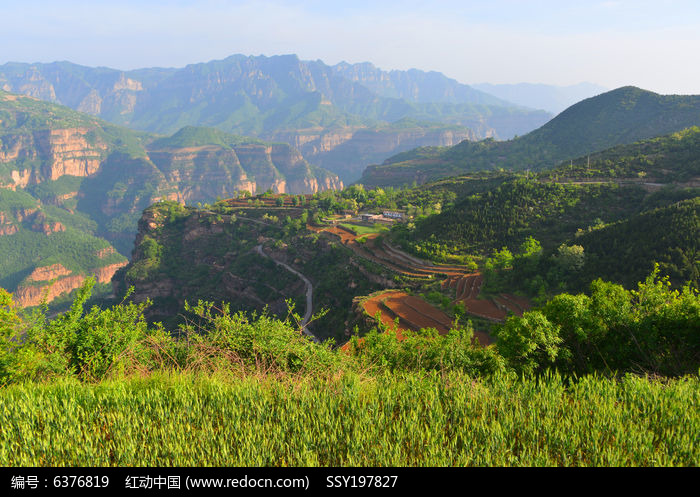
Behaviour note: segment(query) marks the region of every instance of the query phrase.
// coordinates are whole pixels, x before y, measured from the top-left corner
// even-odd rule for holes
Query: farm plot
[[[467,313],[495,322],[502,322],[510,312],[519,316],[531,306],[526,299],[505,293],[490,299],[480,299],[479,295],[483,281],[483,275],[479,273],[468,273],[465,268],[452,265],[435,265],[419,259],[403,252],[379,239],[377,234],[364,235],[365,243],[361,244],[357,243],[358,236],[343,227],[333,226],[324,228],[308,227],[316,231],[326,231],[339,237],[343,243],[354,251],[357,255],[383,266],[396,273],[413,278],[421,279],[439,276],[445,277],[441,284],[442,289],[455,289],[454,303],[463,303]],[[416,329],[423,327],[434,327],[446,334],[450,325],[449,318],[438,309],[434,308],[436,312],[445,315],[446,322],[434,322],[422,312],[423,308],[415,301],[410,301],[415,308],[403,301],[403,297],[394,296],[383,300],[379,299],[376,304],[378,309],[383,310],[382,321],[389,321],[383,314],[391,315],[391,323],[398,315],[405,327]],[[480,343],[491,343],[491,338],[483,332]]]
[[[400,339],[403,333],[407,330],[416,331],[423,328],[435,328],[439,334],[444,335],[448,333],[452,325],[451,318],[441,310],[421,299],[401,291],[387,291],[374,296],[366,300],[363,304],[365,310],[370,316],[375,317],[377,312],[380,312],[382,323],[392,328],[395,326],[394,321],[398,316],[399,324],[397,332]],[[474,334],[474,341],[483,346],[491,345],[494,341],[486,332],[476,330]]]
[[[421,300],[414,297],[412,300],[413,306],[409,305],[407,301],[411,296],[403,292],[399,292],[386,297],[381,303],[401,319],[399,320],[407,325],[407,326],[416,331],[423,328],[436,328],[440,334],[446,334],[449,330],[449,324],[446,326],[444,322],[449,323],[449,318],[440,310]],[[435,318],[431,317],[422,311],[439,317]]]

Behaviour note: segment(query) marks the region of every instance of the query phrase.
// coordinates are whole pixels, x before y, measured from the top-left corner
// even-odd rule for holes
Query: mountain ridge
[[[69,63],[31,64],[12,63],[0,66],[0,88],[67,105],[74,109],[93,114],[116,124],[154,133],[171,134],[187,125],[213,127],[229,133],[253,136],[270,141],[285,141],[301,149],[300,142],[314,135],[313,144],[302,151],[308,160],[321,168],[335,145],[353,141],[358,130],[391,129],[397,138],[395,146],[379,156],[379,160],[414,147],[436,144],[433,129],[437,121],[446,127],[461,126],[460,138],[495,136],[505,138],[532,130],[552,117],[546,112],[515,106],[486,95],[441,75],[414,70],[410,72],[387,72],[371,66],[378,79],[389,81],[380,94],[363,85],[344,76],[342,66],[329,66],[320,61],[302,61],[296,55],[250,56],[236,54],[223,59],[189,65],[173,69],[150,68],[127,71],[105,68],[92,68]],[[422,133],[419,143],[412,138],[405,142],[400,129],[393,129],[391,123],[407,118],[415,120],[414,137]],[[360,170],[376,159],[376,154],[371,154],[352,170]],[[349,157],[341,152],[327,163],[341,163]],[[352,178],[340,170],[333,170],[346,181],[358,179],[359,171]],[[325,147],[317,159],[312,150]],[[443,144],[445,135],[437,138]],[[430,127],[421,121],[431,121]]]
[[[525,135],[506,141],[485,140],[477,142],[463,142],[448,149],[422,150],[402,154],[399,162],[389,158],[382,165],[370,166],[364,172],[360,182],[365,185],[394,186],[414,181],[423,182],[440,177],[462,174],[477,170],[491,170],[501,168],[515,170],[539,170],[557,165],[562,161],[601,151],[610,147],[667,134],[700,124],[700,96],[661,95],[631,86],[625,86],[582,101],[570,107],[541,127]]]

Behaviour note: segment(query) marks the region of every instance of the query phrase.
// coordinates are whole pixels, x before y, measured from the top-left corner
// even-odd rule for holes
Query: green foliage
[[[644,195],[644,190],[633,188],[619,188],[614,185],[562,185],[551,183],[542,183],[533,179],[520,178],[507,181],[492,190],[464,198],[453,207],[437,215],[416,222],[416,231],[406,235],[407,243],[423,243],[430,242],[450,245],[460,252],[472,253],[505,246],[515,250],[527,237],[535,237],[546,247],[560,244],[567,239],[572,238],[578,228],[596,218],[606,218],[610,221],[615,221],[626,215],[635,214]]]
[[[349,353],[356,357],[363,368],[376,368],[382,371],[396,372],[401,371],[438,371],[451,370],[463,372],[473,376],[490,376],[504,370],[503,360],[492,347],[484,348],[473,343],[473,329],[470,322],[465,326],[455,326],[445,337],[440,337],[435,329],[426,329],[415,332],[408,330],[402,332],[403,338],[399,339],[396,333],[382,329],[373,329],[360,339],[353,337],[350,342]]]
[[[512,316],[498,331],[498,350],[514,368],[527,372],[555,367],[568,374],[588,374],[596,371],[610,373],[627,371],[670,376],[696,373],[700,362],[700,295],[697,291],[687,286],[680,290],[672,290],[667,278],[658,279],[658,267],[637,290],[626,290],[622,286],[596,279],[591,285],[590,296],[563,294],[556,296],[539,311],[526,312],[522,318]]]
[[[126,273],[127,278],[132,281],[141,280],[145,280],[154,276],[160,268],[163,251],[163,247],[152,237],[145,235],[137,248],[141,257],[130,266]]]
[[[311,373],[325,371],[338,365],[339,357],[331,351],[332,342],[317,346],[301,332],[293,327],[290,317],[284,321],[273,318],[264,313],[259,316],[253,314],[252,318],[241,312],[231,314],[228,304],[223,303],[219,309],[211,303],[200,301],[195,307],[185,306],[185,310],[194,314],[193,320],[181,326],[180,333],[187,341],[189,348],[199,349],[194,352],[198,360],[209,362],[211,370],[222,369],[232,364],[262,371],[283,371],[295,373]]]
[[[507,359],[510,366],[517,372],[523,374],[531,374],[537,370],[552,364],[557,357],[562,340],[559,334],[559,326],[552,324],[542,312],[538,311],[525,312],[522,318],[509,318],[503,326],[497,331],[498,341],[497,345],[499,353]]]
[[[554,260],[555,264],[565,272],[571,272],[580,271],[583,267],[585,263],[585,257],[584,248],[579,245],[568,246],[563,243],[557,250]]]
[[[84,314],[83,306],[90,296],[95,280],[90,278],[84,283],[68,311],[48,320],[41,308],[26,316],[14,310],[9,295],[0,289],[0,332],[0,381],[7,383],[25,380],[42,380],[73,376],[86,380],[99,380],[107,376],[125,372],[139,363],[137,357],[141,351],[138,341],[148,335],[147,326],[142,314],[146,304],[120,304],[104,311],[94,306],[89,313]]]

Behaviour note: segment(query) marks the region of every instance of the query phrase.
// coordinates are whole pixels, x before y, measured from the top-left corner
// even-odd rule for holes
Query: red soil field
[[[372,316],[375,316],[377,311],[381,312],[382,323],[392,327],[396,316],[400,316],[399,332],[399,339],[403,338],[401,333],[407,329],[416,330],[421,327],[435,327],[442,336],[447,333],[452,323],[450,319],[444,312],[421,299],[399,291],[387,291],[366,300],[363,304],[365,311]],[[476,330],[473,339],[483,346],[487,346],[493,343],[493,340],[487,333]]]
[[[521,312],[529,310],[532,306],[531,302],[527,298],[518,296],[511,294],[501,294],[501,297],[509,301],[513,302],[516,306],[520,308]]]
[[[405,296],[404,302],[410,307],[414,309],[421,314],[425,315],[449,329],[452,325],[452,321],[445,313],[424,301],[424,300],[414,296]]]
[[[386,325],[391,329],[395,328],[394,320],[396,316],[391,314],[382,306],[381,301],[389,295],[393,294],[395,292],[389,291],[379,294],[366,300],[363,304],[365,311],[372,317],[376,316],[377,311],[381,313],[381,317],[382,323]],[[398,331],[400,339],[402,337],[401,332],[410,329],[400,323],[399,325]]]
[[[440,334],[445,334],[449,331],[448,327],[437,321],[416,310],[407,304],[405,300],[410,295],[402,292],[387,297],[383,302],[384,305],[406,322],[414,329],[429,328],[436,328]],[[425,309],[431,307],[430,304],[424,302],[418,308]],[[432,313],[441,313],[438,308],[433,308]],[[443,316],[448,320],[447,316]]]

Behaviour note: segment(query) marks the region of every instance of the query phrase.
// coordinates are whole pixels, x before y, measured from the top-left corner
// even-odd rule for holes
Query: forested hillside
[[[414,181],[423,182],[446,176],[462,174],[472,171],[504,168],[511,170],[538,170],[555,167],[562,161],[576,158],[622,144],[628,144],[638,141],[672,133],[700,124],[700,96],[665,96],[633,87],[623,87],[583,101],[572,106],[543,126],[523,136],[505,141],[486,140],[477,142],[463,142],[451,148],[416,151],[415,155],[405,154],[387,160],[384,164],[370,167],[366,170],[360,182],[366,185],[397,186]]]

